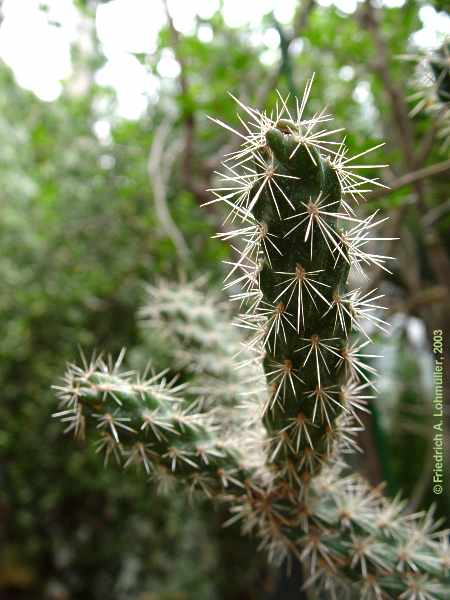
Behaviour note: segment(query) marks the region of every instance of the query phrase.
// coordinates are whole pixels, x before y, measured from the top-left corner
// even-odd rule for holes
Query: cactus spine
[[[100,446],[126,466],[136,461],[153,477],[176,479],[230,504],[231,521],[241,520],[244,532],[255,532],[272,561],[295,557],[307,567],[308,585],[331,592],[333,598],[348,597],[355,591],[362,599],[441,600],[450,596],[450,557],[447,533],[437,531],[432,514],[406,515],[402,501],[389,501],[357,476],[347,474],[342,454],[355,446],[352,436],[358,424],[356,409],[365,407],[374,370],[365,362],[369,328],[386,326],[377,313],[377,292],[347,291],[345,286],[350,267],[361,271],[374,265],[385,269],[386,257],[369,253],[370,231],[378,224],[374,216],[358,220],[351,204],[372,184],[348,158],[344,143],[329,141],[330,132],[320,127],[332,118],[322,111],[307,121],[303,115],[311,87],[311,81],[293,119],[282,99],[274,117],[240,104],[249,117],[241,148],[224,163],[224,184],[212,193],[230,208],[230,221],[241,220],[243,226],[219,235],[243,246],[225,282],[235,298],[248,307],[237,323],[254,334],[244,347],[254,354],[241,366],[248,374],[252,393],[229,409],[230,421],[225,425],[214,408],[203,408],[189,393],[164,379],[164,375],[140,378],[132,373],[121,373],[120,366],[97,360],[82,369],[71,366],[58,392],[64,405],[61,416],[69,422],[68,428],[80,434],[89,426],[100,435]],[[192,370],[197,378],[211,374],[207,359],[196,362],[209,342],[197,335],[192,353]],[[174,318],[187,319],[190,310],[174,312]],[[164,313],[163,300],[160,309],[153,307],[152,314]],[[231,346],[235,338],[226,335]]]

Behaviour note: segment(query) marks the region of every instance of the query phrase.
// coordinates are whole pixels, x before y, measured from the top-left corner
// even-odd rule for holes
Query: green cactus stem
[[[340,205],[340,187],[338,178],[329,161],[322,158],[316,149],[298,145],[299,136],[295,125],[283,121],[267,132],[266,171],[272,170],[275,185],[265,187],[252,210],[254,216],[276,240],[276,251],[270,246],[260,262],[259,280],[264,311],[273,310],[274,318],[283,323],[283,329],[273,327],[268,331],[265,340],[264,366],[270,391],[264,422],[273,441],[272,459],[281,469],[302,457],[298,470],[298,477],[314,475],[325,461],[330,450],[329,431],[344,408],[339,387],[344,375],[340,359],[346,346],[346,333],[338,322],[337,327],[331,306],[334,298],[344,296],[349,264],[347,250],[341,248],[335,216],[324,217],[323,212],[338,213]],[[257,183],[249,198],[250,204],[259,187]]]
[[[243,269],[249,271],[251,307],[240,319],[246,324],[253,323],[263,359],[269,393],[264,411],[264,422],[270,438],[269,463],[279,471],[280,477],[292,476],[300,487],[318,473],[335,451],[333,440],[339,435],[337,421],[341,414],[355,412],[346,391],[353,382],[370,383],[371,368],[364,363],[363,342],[354,342],[351,338],[353,328],[365,334],[363,323],[367,319],[382,327],[382,321],[373,314],[377,309],[373,294],[362,295],[359,290],[347,293],[346,284],[351,264],[361,268],[361,263],[382,263],[383,257],[369,256],[361,248],[361,239],[367,244],[367,232],[375,225],[369,220],[358,219],[347,201],[341,198],[361,194],[361,184],[370,181],[346,168],[345,150],[342,143],[335,152],[326,132],[314,133],[314,127],[330,116],[322,114],[310,121],[302,121],[303,111],[311,86],[309,82],[295,119],[259,117],[260,135],[256,142],[249,136],[250,146],[243,161],[242,152],[236,154],[237,164],[225,165],[240,193],[236,195],[233,211],[246,223],[253,224],[255,231],[232,270]],[[223,196],[229,205],[231,197],[226,187]],[[227,172],[225,181],[233,180]]]
[[[220,440],[215,434],[214,414],[196,411],[195,403],[189,402],[181,395],[185,387],[165,379],[165,372],[140,377],[132,371],[120,372],[122,353],[114,364],[95,357],[89,364],[85,360],[83,368],[73,365],[68,368],[63,384],[56,387],[63,409],[55,415],[67,423],[66,432],[72,431],[79,438],[97,436],[97,450],[104,453],[106,463],[112,457],[125,467],[135,464],[163,485],[178,479],[187,481],[192,489],[199,488],[208,495],[224,493],[226,489],[235,486],[242,489],[246,476],[238,461],[239,454],[232,444]]]

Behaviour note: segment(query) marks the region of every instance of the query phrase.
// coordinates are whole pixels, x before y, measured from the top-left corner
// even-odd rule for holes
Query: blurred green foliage
[[[92,132],[94,89],[90,96],[79,99],[67,96],[50,107],[15,85],[9,72],[1,65],[1,87],[9,93],[0,100],[2,195],[0,276],[2,280],[0,319],[3,329],[0,360],[2,386],[0,450],[1,462],[0,590],[22,590],[26,597],[127,598],[147,590],[162,599],[214,598],[221,586],[220,577],[212,576],[220,562],[214,538],[223,537],[218,519],[213,517],[209,532],[198,507],[191,507],[181,498],[167,504],[140,476],[124,480],[120,471],[104,470],[96,454],[73,451],[50,416],[55,407],[51,384],[55,383],[55,374],[63,372],[65,362],[78,356],[77,345],[86,348],[105,347],[114,352],[138,341],[134,315],[144,298],[142,282],[151,280],[156,273],[177,272],[177,260],[171,245],[153,234],[156,228],[145,170],[146,153],[151,136],[149,123],[120,123],[114,134],[118,142],[105,149]],[[184,193],[175,213],[178,221],[183,222],[197,253],[196,269],[219,262],[224,250],[209,239],[214,229],[200,217],[200,209],[189,194]],[[101,168],[103,156],[112,156],[116,167],[108,170]],[[180,518],[188,511],[190,519]]]

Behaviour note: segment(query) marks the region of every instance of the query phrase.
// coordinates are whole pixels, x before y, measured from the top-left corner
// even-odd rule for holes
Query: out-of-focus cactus
[[[246,388],[246,378],[245,370],[236,370],[236,352],[251,358],[244,348],[240,348],[241,338],[237,329],[228,326],[232,318],[230,304],[211,291],[206,292],[208,285],[205,279],[201,278],[196,281],[177,285],[161,280],[156,284],[147,286],[147,301],[139,313],[146,350],[155,352],[167,349],[167,361],[173,371],[184,372],[189,376],[189,389],[190,393],[203,398],[203,406],[211,407],[231,406],[237,402]]]
[[[416,64],[416,76],[414,86],[417,90],[408,98],[415,104],[409,115],[414,116],[424,111],[435,119],[438,125],[438,136],[442,141],[442,147],[445,151],[450,144],[450,42],[447,38],[436,51],[421,51],[401,57]]]
[[[430,65],[434,75],[437,90],[436,91],[440,101],[448,105],[450,102],[450,41],[446,41],[430,60]]]
[[[438,533],[431,514],[407,515],[400,500],[389,501],[358,477],[346,474],[343,454],[356,446],[352,436],[359,425],[357,409],[364,409],[372,388],[373,369],[366,364],[367,325],[384,328],[376,303],[378,292],[347,291],[346,284],[349,268],[385,267],[386,256],[370,254],[367,249],[377,218],[358,219],[351,203],[377,182],[362,175],[354,159],[348,157],[344,142],[331,142],[329,135],[339,132],[321,128],[332,118],[323,111],[306,120],[303,113],[312,86],[310,81],[293,117],[282,98],[272,117],[239,103],[248,116],[241,148],[224,163],[223,184],[214,191],[215,199],[230,207],[230,221],[241,220],[240,227],[220,235],[243,247],[225,283],[246,309],[238,323],[253,333],[244,348],[254,354],[239,367],[247,373],[249,395],[229,406],[229,422],[224,424],[225,412],[193,403],[188,392],[165,380],[163,374],[140,378],[132,373],[120,373],[120,362],[110,365],[100,360],[67,371],[65,383],[57,389],[64,405],[60,414],[77,434],[96,429],[99,446],[126,466],[137,461],[147,473],[163,481],[176,480],[230,503],[231,521],[241,521],[245,532],[255,532],[272,560],[280,562],[287,557],[297,558],[307,567],[308,583],[317,590],[324,588],[336,598],[355,592],[367,599],[398,598],[404,600],[449,598],[450,558],[446,533]],[[187,326],[183,295],[177,295],[178,309],[167,309],[158,301],[149,311],[153,327],[167,327],[173,334],[174,345],[185,342],[192,346],[192,373],[209,375],[220,343],[210,343]],[[230,349],[235,339],[220,318],[216,319]],[[214,303],[207,305],[210,325],[214,319]],[[200,314],[202,300],[194,299]],[[265,382],[258,367],[263,363]]]

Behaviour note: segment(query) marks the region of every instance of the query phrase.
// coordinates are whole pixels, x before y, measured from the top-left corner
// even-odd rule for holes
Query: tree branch
[[[177,61],[180,67],[180,74],[178,79],[181,97],[185,106],[182,115],[185,133],[184,144],[182,167],[182,176],[183,182],[187,189],[197,197],[199,192],[198,187],[194,184],[193,175],[194,142],[195,130],[195,118],[194,113],[190,107],[186,108],[186,102],[189,97],[189,83],[187,73],[187,66],[180,48],[180,42],[181,36],[175,26],[167,4],[167,0],[163,0],[164,7],[169,28],[171,34],[173,50]],[[199,201],[203,201],[202,197]]]
[[[389,183],[389,189],[381,188],[370,193],[367,197],[369,201],[378,199],[388,195],[396,190],[424,179],[450,170],[450,159],[427,167],[425,167],[401,176]]]
[[[172,143],[169,150],[164,150],[171,126],[170,122],[166,120],[157,129],[149,155],[148,162],[148,171],[150,184],[152,188],[156,215],[161,226],[173,243],[180,259],[186,261],[190,259],[190,249],[181,232],[177,227],[170,213],[167,202],[167,183],[169,179],[173,163],[180,150],[180,145],[178,140]]]
[[[292,35],[290,39],[290,43],[301,36],[303,32],[307,25],[310,14],[316,3],[316,0],[302,0],[299,4],[294,17],[294,26]]]
[[[404,153],[407,162],[411,167],[415,163],[413,151],[414,145],[414,141],[412,129],[409,117],[409,113],[407,104],[401,89],[396,84],[390,73],[387,47],[380,30],[380,26],[376,10],[370,0],[366,0],[363,6],[363,10],[360,14],[360,22],[370,35],[374,44],[376,59],[371,62],[372,67],[382,81],[390,102],[392,110],[392,125],[397,134],[398,141]]]

